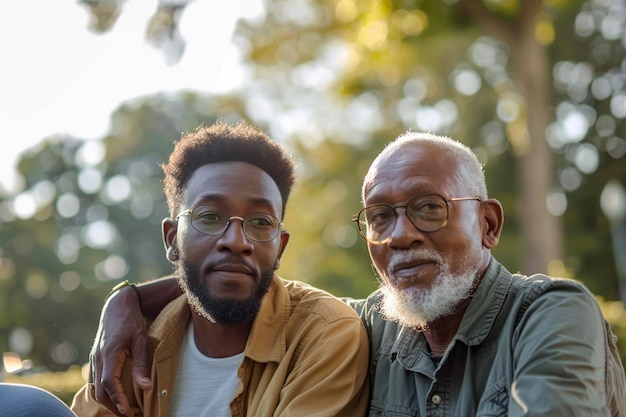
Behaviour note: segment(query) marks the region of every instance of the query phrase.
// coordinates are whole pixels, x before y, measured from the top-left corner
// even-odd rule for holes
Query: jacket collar
[[[289,295],[282,279],[275,275],[271,285],[261,304],[259,312],[254,320],[245,350],[245,355],[257,362],[279,362],[286,353],[286,341],[285,332],[286,324],[290,317],[290,304]]]

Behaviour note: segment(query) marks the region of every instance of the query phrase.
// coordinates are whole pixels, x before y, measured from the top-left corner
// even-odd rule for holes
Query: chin
[[[430,322],[452,314],[458,307],[470,294],[473,287],[475,272],[471,271],[461,275],[439,275],[430,289],[425,290],[415,287],[409,287],[402,289],[386,283],[381,284],[380,289],[383,296],[380,307],[381,314],[387,319],[411,327],[423,327]]]
[[[177,269],[179,283],[187,295],[190,306],[196,313],[212,322],[224,324],[234,324],[252,321],[258,313],[262,300],[269,289],[273,276],[273,270],[262,274],[259,286],[255,288],[250,296],[245,298],[219,296],[212,292],[201,277],[197,269],[182,260]]]

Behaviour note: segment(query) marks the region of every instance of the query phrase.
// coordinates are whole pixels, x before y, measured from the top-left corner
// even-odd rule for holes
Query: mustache
[[[257,268],[253,265],[248,262],[243,258],[234,255],[231,255],[212,261],[206,265],[205,270],[208,271],[214,270],[224,265],[241,265],[250,271],[258,274]]]
[[[408,250],[398,253],[393,254],[386,269],[386,273],[390,276],[393,275],[393,271],[400,265],[410,262],[415,259],[430,259],[435,261],[440,264],[444,263],[442,256],[437,252],[430,249],[413,248]]]

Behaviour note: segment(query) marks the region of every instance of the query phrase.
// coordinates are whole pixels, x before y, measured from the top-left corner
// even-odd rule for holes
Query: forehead
[[[425,193],[438,193],[447,198],[456,196],[462,189],[463,179],[459,171],[459,165],[453,157],[447,153],[445,149],[430,143],[407,143],[391,152],[384,153],[374,161],[364,181],[363,194],[363,199],[366,204],[370,204],[382,202],[391,203],[397,203],[405,200],[413,195]]]
[[[241,209],[245,210],[249,209],[269,211],[278,217],[282,209],[282,201],[279,189],[275,182],[266,172],[255,166],[244,162],[232,161],[207,164],[196,169],[183,188],[182,199],[182,207],[191,208],[201,204],[217,204],[229,210]]]

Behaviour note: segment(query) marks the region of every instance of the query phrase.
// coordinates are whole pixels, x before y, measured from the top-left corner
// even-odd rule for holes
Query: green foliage
[[[351,220],[358,211],[360,206],[359,190],[364,173],[357,168],[365,161],[372,160],[371,151],[361,151],[343,143],[325,142],[314,148],[296,147],[300,164],[299,181],[290,200],[285,224],[292,236],[279,272],[287,278],[302,280],[327,290],[338,296],[364,297],[377,287],[365,245],[361,240],[356,227]]]
[[[610,109],[619,103],[619,89],[611,88],[601,96],[593,82],[621,85],[621,68],[626,52],[621,42],[623,32],[607,35],[600,27],[620,4],[584,1],[458,1],[449,3],[425,1],[290,1],[268,0],[266,20],[241,23],[237,35],[248,53],[247,58],[274,107],[281,111],[271,112],[261,120],[269,126],[283,126],[293,112],[307,112],[308,118],[289,138],[299,142],[316,162],[318,151],[308,144],[311,136],[319,138],[319,146],[332,148],[332,142],[346,142],[375,153],[403,130],[428,127],[470,145],[485,163],[490,194],[503,202],[506,219],[502,240],[493,253],[513,270],[523,270],[533,253],[564,246],[556,251],[563,265],[548,272],[579,278],[600,295],[617,300],[617,278],[610,248],[610,230],[599,209],[599,194],[610,177],[625,181],[626,119]],[[545,214],[547,193],[530,193],[539,188],[566,198],[567,207],[559,219],[530,217],[527,202],[533,199],[534,208]],[[538,56],[548,58],[544,69],[533,59],[523,60],[519,52],[527,46],[521,36],[522,27],[543,46]],[[479,89],[472,94],[462,93],[460,73],[473,74],[480,79]],[[550,156],[524,162],[522,154],[548,140]],[[543,96],[540,125],[526,120],[534,105],[524,99]],[[299,76],[304,69],[306,74],[328,71],[334,75],[322,86]],[[584,119],[582,137],[568,137],[564,132],[578,115]],[[562,240],[548,235],[548,231],[533,226],[562,223]],[[522,180],[546,165],[550,165],[535,184]],[[585,165],[596,154],[599,168],[586,170]],[[526,84],[519,74],[526,70],[533,74]],[[536,86],[542,76],[553,90]],[[512,103],[515,115],[501,113]],[[366,117],[351,108],[365,107]],[[417,123],[422,114],[427,123]]]

